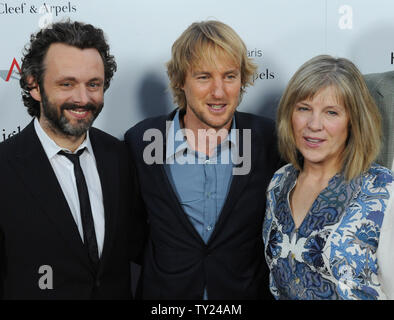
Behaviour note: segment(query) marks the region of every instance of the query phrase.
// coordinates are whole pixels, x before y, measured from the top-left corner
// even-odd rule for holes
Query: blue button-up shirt
[[[229,134],[226,138],[216,149],[212,156],[210,157],[203,153],[197,152],[188,145],[180,126],[178,110],[169,129],[167,138],[166,159],[166,172],[184,211],[195,228],[205,243],[207,243],[214,229],[227,196],[232,178],[232,171],[233,165],[231,159],[231,148],[236,149],[236,142],[235,135]],[[233,117],[231,130],[235,129],[235,120]]]

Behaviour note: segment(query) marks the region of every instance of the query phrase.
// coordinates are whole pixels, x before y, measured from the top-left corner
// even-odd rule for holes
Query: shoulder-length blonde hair
[[[295,107],[300,101],[312,99],[319,92],[330,85],[335,89],[338,101],[342,102],[349,117],[349,128],[348,137],[342,159],[342,170],[348,181],[365,172],[376,158],[380,150],[381,140],[381,119],[379,111],[369,92],[362,75],[355,65],[350,60],[343,58],[337,58],[327,55],[320,55],[311,59],[302,65],[291,78],[281,98],[277,114],[277,124],[279,151],[284,159],[294,165],[298,170],[302,170],[303,159],[296,147],[292,123],[292,115]]]
[[[187,102],[183,88],[187,72],[198,65],[203,62],[208,62],[215,65],[214,57],[222,57],[226,56],[233,60],[240,69],[241,75],[241,98],[247,86],[253,84],[253,76],[256,71],[257,67],[248,56],[247,49],[243,41],[231,27],[221,22],[217,21],[209,20],[210,21],[196,22],[190,25],[173,44],[172,49],[171,59],[167,64],[167,71],[170,81],[170,87],[172,91],[175,103],[182,109],[186,108]]]

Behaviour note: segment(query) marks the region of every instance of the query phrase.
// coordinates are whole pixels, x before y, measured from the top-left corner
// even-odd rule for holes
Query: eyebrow
[[[206,71],[200,70],[202,71],[198,71],[192,72],[192,76],[194,76],[204,74],[209,74],[212,72]],[[225,71],[224,74],[229,74],[233,73],[236,74],[240,74],[240,71],[237,69],[230,69],[232,70]]]
[[[56,82],[59,82],[57,83],[64,81],[72,81],[76,82],[78,81],[77,78],[69,76],[68,77],[64,77],[57,80]],[[105,81],[101,78],[97,77],[94,78],[90,79],[86,82],[98,81],[102,83]]]
[[[64,77],[57,79],[56,82],[69,81],[77,81],[75,77]]]
[[[231,69],[233,70],[226,71],[225,74],[229,74],[232,73],[236,74],[240,74],[240,70],[236,69]]]
[[[208,74],[211,72],[203,71],[196,71],[192,73],[192,77],[193,76],[204,74]]]
[[[340,104],[336,104],[332,105],[328,105],[324,107],[332,107],[345,109],[345,107]],[[295,104],[298,105],[298,104],[310,107],[310,104],[309,104],[305,102],[301,101]]]
[[[89,82],[96,81],[97,81],[101,83],[105,82],[104,81],[104,79],[97,77],[91,79],[87,81]]]

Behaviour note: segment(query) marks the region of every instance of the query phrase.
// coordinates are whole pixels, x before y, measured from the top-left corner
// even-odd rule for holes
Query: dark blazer
[[[394,71],[388,71],[390,72],[367,74],[365,77],[366,83],[370,92],[374,99],[382,115],[382,131],[383,135],[382,140],[382,148],[377,160],[378,163],[391,169],[392,167],[394,156]]]
[[[104,246],[97,275],[91,264],[66,200],[53,170],[31,122],[21,133],[0,144],[0,256],[1,278],[0,288],[4,299],[131,299],[130,261],[140,252],[142,245],[141,222],[136,214],[138,209],[130,196],[136,193],[131,164],[124,143],[109,135],[95,128],[90,129],[90,137],[95,156],[103,194],[105,217],[105,231]],[[39,274],[39,268],[44,265],[51,266],[53,273],[53,289],[41,290],[38,283],[43,274]]]
[[[274,123],[270,120],[249,114],[237,112],[235,114],[237,129],[251,129],[252,139],[251,148],[252,152],[251,169],[250,174],[234,176],[227,198],[213,233],[207,244],[205,244],[183,210],[172,187],[162,164],[147,165],[143,158],[144,149],[152,141],[143,141],[143,136],[146,130],[154,128],[160,130],[163,136],[163,158],[165,158],[166,130],[166,120],[170,120],[175,116],[175,111],[168,116],[155,117],[143,121],[126,132],[125,139],[135,160],[141,187],[141,193],[147,210],[150,231],[141,274],[143,299],[202,299],[205,285],[210,299],[256,299],[271,298],[268,287],[268,270],[264,258],[262,236],[262,225],[265,212],[266,200],[265,192],[271,177],[280,164],[277,154]],[[240,138],[240,151],[244,142]]]

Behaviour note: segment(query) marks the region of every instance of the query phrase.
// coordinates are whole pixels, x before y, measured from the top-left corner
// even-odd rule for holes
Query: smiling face
[[[184,119],[186,127],[192,129],[213,129],[218,130],[222,128],[229,128],[231,124],[231,120],[239,103],[241,88],[241,74],[239,66],[235,64],[233,60],[224,54],[222,55],[213,57],[215,64],[204,62],[195,67],[187,72],[184,84],[182,88],[185,94],[187,103],[186,112]]]
[[[339,170],[342,164],[342,153],[345,147],[348,135],[349,119],[345,107],[337,98],[335,90],[331,85],[319,91],[312,99],[300,101],[294,108],[292,116],[292,125],[297,149],[300,151],[304,158],[304,170],[307,165],[318,164],[331,167]]]
[[[99,53],[96,49],[81,49],[71,46],[59,43],[54,43],[49,48],[45,57],[44,62],[45,69],[42,89],[38,88],[32,90],[31,94],[34,99],[41,102],[41,115],[39,120],[43,127],[51,129],[51,134],[57,136],[65,136],[80,137],[84,135],[100,112],[103,106],[104,65],[101,57]]]

